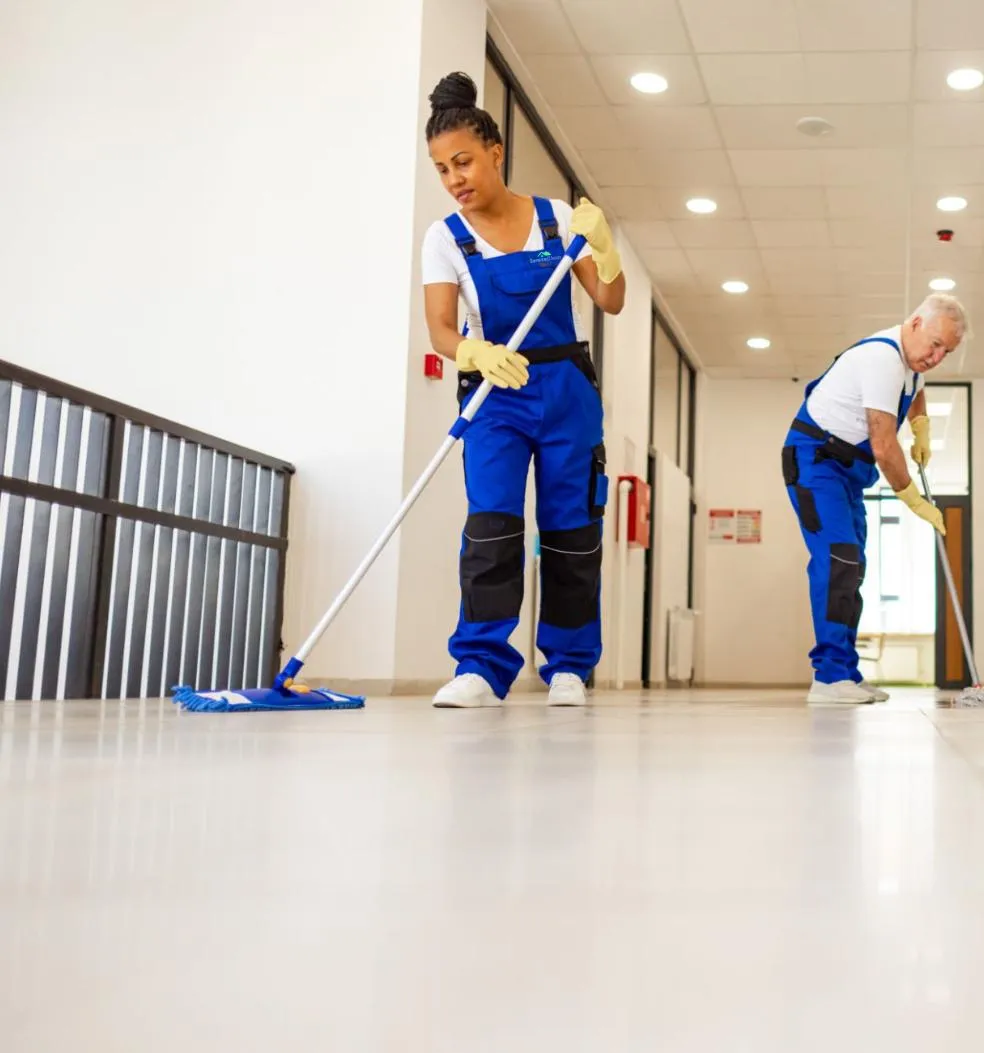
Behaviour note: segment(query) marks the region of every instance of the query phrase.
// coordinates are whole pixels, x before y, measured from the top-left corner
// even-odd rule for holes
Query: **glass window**
[[[501,134],[505,137],[505,122],[506,88],[501,76],[491,62],[487,58],[485,69],[485,79],[483,103],[483,108],[491,115],[498,125]]]
[[[653,324],[652,379],[652,408],[651,445],[676,463],[678,456],[679,423],[678,418],[678,397],[680,365],[679,354],[654,316]]]
[[[512,154],[509,164],[509,184],[511,189],[518,193],[569,201],[570,196],[570,186],[567,178],[555,163],[521,108],[513,104]]]

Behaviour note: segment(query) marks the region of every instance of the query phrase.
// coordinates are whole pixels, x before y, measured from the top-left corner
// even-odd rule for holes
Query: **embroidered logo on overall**
[[[561,257],[555,256],[550,250],[544,249],[531,258],[529,262],[533,266],[543,267],[553,263]]]

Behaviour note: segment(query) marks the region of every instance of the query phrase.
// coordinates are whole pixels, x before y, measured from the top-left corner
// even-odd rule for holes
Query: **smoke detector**
[[[834,129],[833,125],[824,118],[815,116],[809,116],[800,119],[796,125],[797,130],[802,134],[811,137],[820,137],[828,135],[832,133]]]

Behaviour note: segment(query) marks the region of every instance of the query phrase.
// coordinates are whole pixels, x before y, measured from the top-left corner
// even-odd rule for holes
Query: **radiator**
[[[676,607],[670,610],[668,622],[667,675],[669,681],[688,683],[692,681],[694,672],[695,622],[697,611]]]

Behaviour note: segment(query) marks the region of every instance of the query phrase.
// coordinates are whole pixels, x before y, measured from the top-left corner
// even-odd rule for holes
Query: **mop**
[[[949,596],[961,638],[964,655],[972,681],[972,686],[964,689],[953,699],[955,706],[970,707],[984,706],[984,690],[981,686],[965,621],[943,538],[939,532],[935,531],[938,552],[946,583]],[[925,469],[920,465],[918,469],[924,493],[928,501],[934,503]]]
[[[475,415],[492,390],[492,384],[485,379],[450,430],[448,436],[412,488],[397,512],[320,621],[293,657],[288,661],[269,688],[199,692],[186,685],[173,688],[173,702],[186,710],[202,712],[276,711],[326,709],[356,709],[364,706],[366,698],[298,684],[296,678],[311,652],[361,582],[457,442],[464,434]],[[563,256],[506,346],[511,351],[517,351],[553,294],[573,265],[587,241],[578,234],[572,240]]]

